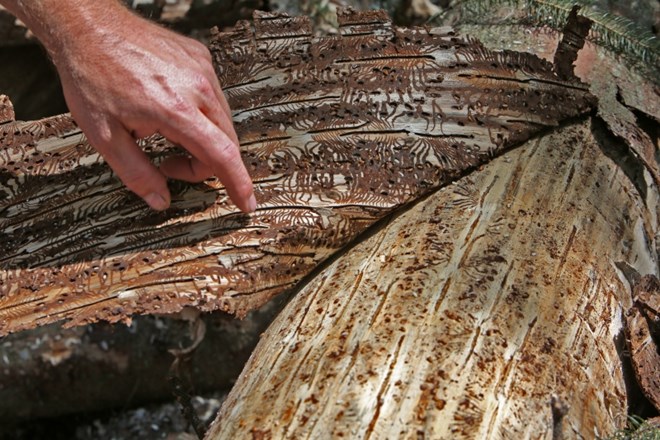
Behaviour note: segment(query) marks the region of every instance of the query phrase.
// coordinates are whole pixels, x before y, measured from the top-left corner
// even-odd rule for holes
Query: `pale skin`
[[[245,213],[257,209],[251,179],[242,161],[229,107],[214,72],[209,51],[201,43],[172,32],[139,17],[115,0],[0,0],[1,4],[25,23],[46,48],[59,72],[67,104],[74,118],[89,140],[127,187],[145,200],[153,209],[164,210],[170,206],[170,195],[167,185],[167,178],[198,182],[215,175],[221,180],[233,202]],[[136,144],[136,140],[157,132],[185,148],[191,156],[168,157],[157,168]]]

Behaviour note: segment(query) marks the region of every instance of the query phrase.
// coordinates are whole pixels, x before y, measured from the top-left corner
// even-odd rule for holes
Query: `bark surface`
[[[292,286],[323,261],[385,215],[419,197],[458,178],[543,129],[593,109],[596,100],[577,78],[559,78],[550,63],[528,53],[490,51],[473,39],[457,36],[451,28],[405,29],[394,27],[382,12],[345,12],[339,15],[341,35],[312,39],[309,20],[276,14],[260,14],[252,24],[241,23],[230,33],[217,35],[211,47],[223,86],[231,105],[245,160],[255,182],[259,210],[250,216],[239,213],[229,203],[222,185],[215,179],[196,185],[172,183],[173,205],[166,213],[152,212],[122,186],[67,115],[30,122],[8,121],[0,127],[0,335],[64,319],[73,325],[104,319],[115,323],[135,313],[176,312],[189,305],[205,310],[222,309],[242,316]],[[151,137],[141,143],[156,161],[177,148],[160,137]]]
[[[610,50],[588,42],[576,61],[579,74],[599,98],[598,118],[586,118],[533,141],[427,199],[340,258],[305,287],[265,335],[206,438],[336,438],[340,436],[370,438],[589,438],[608,435],[626,424],[626,365],[628,361],[623,324],[625,312],[639,324],[639,307],[632,310],[631,283],[618,268],[623,261],[643,274],[658,274],[657,89],[652,76],[645,76]],[[518,25],[505,26],[472,26],[490,48],[520,47],[552,60],[560,36],[548,30]],[[657,393],[657,343],[649,337],[649,324],[643,320],[640,332],[628,338],[641,386],[652,401]]]

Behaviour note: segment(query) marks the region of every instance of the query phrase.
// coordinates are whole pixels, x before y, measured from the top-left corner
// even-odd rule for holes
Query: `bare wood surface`
[[[351,250],[318,275],[289,304],[261,340],[208,435],[208,439],[241,438],[423,438],[446,439],[499,438],[591,438],[609,434],[626,423],[626,393],[616,341],[623,330],[622,313],[632,304],[630,288],[614,262],[624,261],[643,273],[659,273],[655,241],[658,225],[639,191],[608,154],[619,149],[621,141],[610,136],[603,124],[588,118],[536,139],[486,165],[483,169],[430,196]]]
[[[120,321],[135,313],[176,312],[189,305],[205,310],[223,309],[241,316],[293,285],[323,261],[387,213],[459,177],[547,127],[590,110],[596,101],[576,78],[561,80],[551,64],[527,53],[492,52],[473,39],[458,36],[450,29],[402,29],[393,27],[382,11],[364,13],[344,12],[339,18],[341,35],[312,39],[309,20],[270,13],[256,16],[254,24],[242,23],[230,33],[217,35],[211,45],[219,75],[230,102],[245,161],[255,181],[259,210],[251,216],[238,213],[228,201],[224,188],[216,179],[197,185],[172,184],[173,207],[165,213],[151,212],[120,184],[67,115],[31,122],[6,122],[0,132],[0,335],[64,319],[72,325],[102,320]],[[156,161],[177,148],[156,135],[141,143]]]

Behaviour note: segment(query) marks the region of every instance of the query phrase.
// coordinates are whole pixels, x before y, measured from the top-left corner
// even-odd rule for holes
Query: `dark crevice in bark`
[[[625,140],[618,137],[608,128],[607,123],[598,117],[592,118],[592,132],[602,152],[617,164],[639,192],[642,199],[647,200],[648,187],[644,177],[645,166],[633,152],[628,148]]]
[[[650,418],[658,416],[658,412],[644,394],[641,389],[637,381],[631,361],[624,331],[622,329],[613,341],[620,359],[622,373],[626,389],[628,412],[628,416],[638,416],[644,419]],[[625,317],[621,316],[622,323]]]

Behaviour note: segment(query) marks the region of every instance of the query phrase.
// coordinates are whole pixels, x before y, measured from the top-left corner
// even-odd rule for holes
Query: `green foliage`
[[[596,6],[597,0],[454,0],[450,10],[459,15],[459,24],[495,25],[500,24],[520,24],[541,27],[546,26],[559,31],[564,27],[569,12],[575,4],[582,6],[580,14],[592,20],[593,24],[588,39],[624,57],[643,70],[652,72],[655,77],[660,69],[660,40],[650,32],[643,29],[629,19],[604,12]],[[445,18],[443,15],[434,18],[435,23]]]
[[[630,416],[628,419],[628,425],[626,428],[616,432],[604,440],[660,440],[660,429],[651,425],[641,418],[637,416]]]

